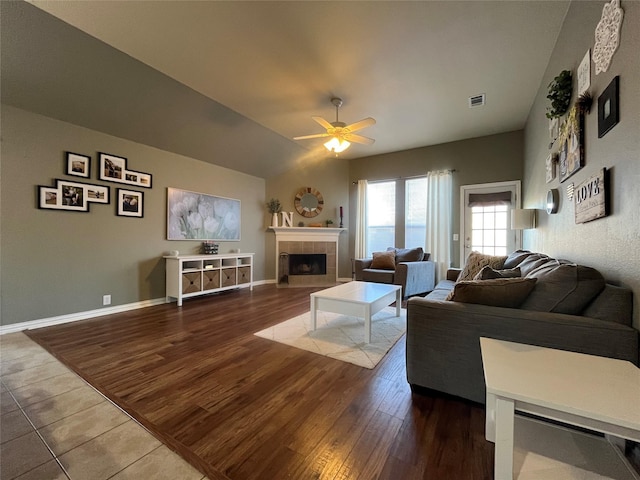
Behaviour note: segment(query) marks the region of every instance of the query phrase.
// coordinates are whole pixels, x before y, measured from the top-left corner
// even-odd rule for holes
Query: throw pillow
[[[481,252],[472,251],[469,256],[463,269],[458,277],[457,281],[465,281],[472,280],[485,265],[495,269],[501,269],[503,266],[507,256],[493,256],[480,253]]]
[[[526,299],[533,289],[536,283],[536,278],[503,278],[501,279],[462,281],[455,284],[454,288],[446,299],[457,302],[478,304],[490,306],[510,308],[518,308]]]
[[[484,266],[480,271],[474,278],[474,280],[485,280],[501,278],[512,278],[521,277],[521,272],[519,267],[508,269],[496,270],[488,266]]]
[[[391,270],[395,270],[395,251],[388,251],[384,252],[373,252],[373,260],[370,269]]]

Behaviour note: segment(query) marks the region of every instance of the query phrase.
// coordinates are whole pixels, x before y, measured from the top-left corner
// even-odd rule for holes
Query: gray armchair
[[[393,259],[385,264],[378,262],[374,263],[374,258],[354,259],[355,273],[355,280],[360,281],[401,285],[403,298],[433,291],[435,282],[435,263],[429,261],[430,253],[424,253],[423,248],[401,249],[390,247],[387,251]],[[375,268],[381,266],[385,268]]]

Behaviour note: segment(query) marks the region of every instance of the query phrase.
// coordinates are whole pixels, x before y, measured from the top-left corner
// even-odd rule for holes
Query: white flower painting
[[[241,209],[240,200],[226,198],[172,188],[168,188],[168,228],[167,235],[169,240],[219,240],[240,241]]]

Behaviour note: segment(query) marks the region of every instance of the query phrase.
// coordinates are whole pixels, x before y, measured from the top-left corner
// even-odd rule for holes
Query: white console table
[[[226,290],[241,288],[248,288],[253,289],[253,259],[254,253],[235,253],[231,254],[199,255],[165,256],[166,262],[166,292],[167,302],[176,299],[178,306],[182,306],[183,299]]]

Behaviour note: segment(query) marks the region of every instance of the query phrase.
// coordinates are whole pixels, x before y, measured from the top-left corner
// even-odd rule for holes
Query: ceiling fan
[[[350,146],[351,142],[368,145],[374,144],[375,140],[364,136],[353,133],[354,132],[363,129],[376,123],[375,119],[369,117],[349,125],[339,121],[338,116],[338,111],[343,102],[341,98],[333,97],[330,102],[336,107],[336,118],[335,122],[329,122],[318,116],[314,116],[311,118],[327,130],[325,133],[316,134],[294,137],[294,140],[301,140],[328,137],[332,137],[324,145],[328,150],[337,154],[345,150]]]

